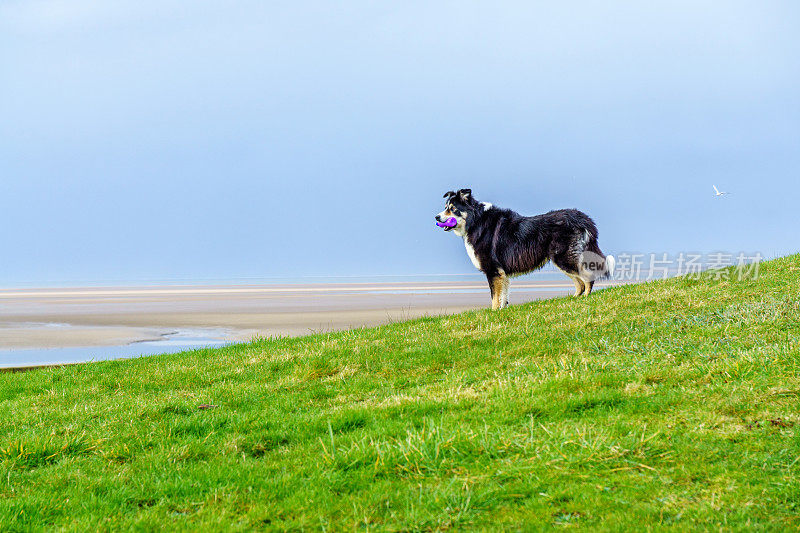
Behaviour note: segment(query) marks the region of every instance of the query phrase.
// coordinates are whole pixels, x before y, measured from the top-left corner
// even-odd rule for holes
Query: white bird
[[[715,193],[715,196],[722,196],[730,193],[727,192],[721,191],[719,191],[715,185],[712,185],[714,189]]]

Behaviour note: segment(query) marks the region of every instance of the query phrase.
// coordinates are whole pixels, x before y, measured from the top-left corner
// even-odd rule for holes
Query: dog
[[[439,226],[463,238],[468,255],[475,267],[486,275],[490,289],[493,311],[509,306],[509,278],[539,270],[550,260],[575,283],[575,297],[591,294],[595,281],[613,276],[614,256],[604,256],[598,244],[598,230],[593,220],[583,212],[573,209],[562,209],[535,216],[524,216],[509,209],[503,209],[475,199],[470,188],[444,193],[445,209],[434,216]]]

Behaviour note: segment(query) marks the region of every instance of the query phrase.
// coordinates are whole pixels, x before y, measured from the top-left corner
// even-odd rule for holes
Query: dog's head
[[[450,227],[444,226],[444,231],[451,231],[460,236],[465,235],[468,222],[478,211],[478,203],[473,197],[470,189],[461,189],[457,191],[449,191],[442,196],[446,201],[444,210],[435,216],[436,222],[445,223],[453,217],[455,220],[455,226]]]

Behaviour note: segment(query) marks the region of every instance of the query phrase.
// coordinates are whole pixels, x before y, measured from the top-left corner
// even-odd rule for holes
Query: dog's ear
[[[443,198],[451,198],[457,194],[455,191],[447,191],[443,196]]]
[[[461,200],[466,203],[467,202],[471,199],[471,193],[472,193],[471,189],[459,189],[458,194]]]

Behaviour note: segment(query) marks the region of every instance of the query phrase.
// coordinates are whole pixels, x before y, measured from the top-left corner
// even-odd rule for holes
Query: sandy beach
[[[485,307],[489,304],[488,290],[483,282],[472,281],[442,282],[356,283],[292,285],[225,285],[203,286],[55,288],[51,289],[0,289],[0,349],[49,348],[83,346],[112,346],[155,340],[182,328],[217,328],[225,331],[225,341],[243,341],[258,336],[292,336],[382,324],[428,315],[438,315]],[[512,284],[512,304],[570,294],[573,289],[570,281],[526,279]]]

